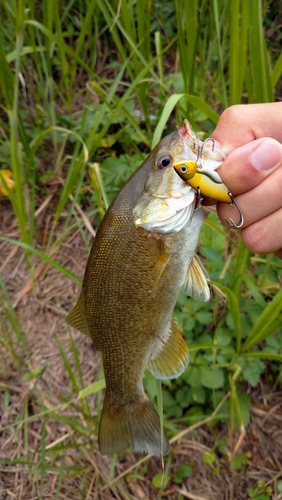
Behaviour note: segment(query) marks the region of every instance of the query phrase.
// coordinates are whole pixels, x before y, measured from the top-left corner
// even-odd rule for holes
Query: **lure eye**
[[[169,154],[165,154],[161,156],[157,159],[156,165],[159,170],[161,170],[167,167],[171,164],[172,160],[171,156]]]
[[[186,160],[188,161],[180,161],[175,163],[174,167],[176,171],[184,181],[188,182],[189,180],[193,179],[196,174],[197,170],[197,164],[196,162],[191,160]]]

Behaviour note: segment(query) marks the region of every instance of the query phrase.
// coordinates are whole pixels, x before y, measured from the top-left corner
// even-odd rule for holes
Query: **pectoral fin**
[[[91,337],[90,333],[89,328],[86,321],[85,298],[83,290],[82,290],[79,297],[78,301],[76,305],[68,315],[66,319],[67,323],[81,332],[90,337]]]
[[[148,366],[153,375],[157,378],[162,379],[166,379],[175,378],[182,374],[187,367],[189,362],[189,357],[188,348],[183,336],[180,328],[174,319],[172,319],[167,332],[163,339],[160,339],[157,349],[151,356]]]
[[[185,282],[183,288],[187,295],[192,297],[197,300],[208,301],[210,298],[210,292],[207,281],[208,275],[206,270],[197,255],[195,255],[192,260],[189,266],[187,273]]]

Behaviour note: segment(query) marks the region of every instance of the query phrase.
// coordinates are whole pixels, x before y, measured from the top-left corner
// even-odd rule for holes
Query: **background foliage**
[[[89,244],[81,219],[75,217],[75,206],[81,206],[86,217],[98,225],[108,205],[130,175],[141,163],[153,145],[186,117],[203,138],[209,136],[224,108],[237,103],[270,102],[281,97],[282,56],[281,51],[282,36],[278,24],[281,19],[280,1],[211,0],[141,1],[123,0],[44,0],[39,4],[33,0],[3,0],[1,4],[0,39],[0,190],[4,208],[7,194],[18,223],[21,237],[10,242],[22,248],[32,279],[35,271],[31,258],[34,254],[60,271],[62,276],[81,281],[55,259],[57,249],[77,228],[87,248]],[[242,244],[238,235],[223,227],[214,213],[209,213],[201,235],[200,250],[210,275],[214,292],[212,303],[204,304],[180,295],[175,314],[185,333],[191,354],[190,367],[179,379],[166,383],[163,390],[165,426],[171,438],[182,428],[209,416],[221,404],[212,423],[228,421],[231,434],[236,424],[240,428],[249,424],[250,388],[255,387],[264,374],[281,388],[282,346],[281,283],[282,263],[276,257],[252,255]],[[25,335],[2,278],[0,303],[7,332],[3,339],[15,363],[19,363],[18,344],[28,353]],[[48,185],[59,176],[62,180],[53,209],[52,228],[44,242],[38,240],[36,229],[37,211],[47,198]],[[67,358],[58,338],[61,361],[68,371],[75,395],[84,388],[83,379],[76,376],[67,364]],[[150,396],[155,401],[157,388],[147,372],[144,381]],[[85,393],[81,393],[79,411],[90,414]],[[29,419],[17,414],[13,426],[29,426]],[[46,467],[43,432],[40,468]],[[191,471],[181,469],[175,478],[176,482],[189,475]],[[103,381],[97,383],[90,391],[101,392]],[[66,207],[69,215],[62,222],[60,217]],[[41,377],[41,373],[26,373],[22,376]],[[79,358],[71,342],[79,373]],[[56,408],[53,418],[60,418],[60,408]],[[48,409],[42,408],[42,415],[48,420]],[[12,171],[13,179],[9,182],[7,170]],[[59,455],[61,448],[57,447],[52,453]],[[28,451],[22,461],[29,461]],[[64,470],[57,472],[63,478]]]

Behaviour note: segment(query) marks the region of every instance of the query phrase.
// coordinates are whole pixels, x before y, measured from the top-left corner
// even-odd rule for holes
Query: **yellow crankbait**
[[[232,195],[224,183],[220,182],[216,182],[213,178],[209,177],[207,174],[197,170],[197,162],[193,161],[188,161],[184,162],[177,162],[173,165],[176,171],[184,181],[185,181],[192,187],[196,190],[200,191],[201,195],[212,199],[220,202],[224,202],[229,204],[233,204],[233,199]]]
[[[235,201],[231,192],[223,182],[216,170],[217,166],[212,168],[208,163],[209,158],[211,158],[214,153],[214,140],[211,138],[206,139],[204,142],[200,141],[194,133],[193,137],[197,145],[197,156],[196,160],[185,160],[174,162],[174,168],[178,175],[201,195],[219,202],[224,202],[235,206],[239,213],[240,217],[239,221],[236,224],[230,217],[230,221],[225,219],[229,226],[237,228],[243,227],[244,219],[243,214]],[[222,162],[224,159],[224,152],[219,151],[222,157]],[[208,151],[207,142],[209,147],[210,146]],[[193,133],[191,129],[190,134]]]

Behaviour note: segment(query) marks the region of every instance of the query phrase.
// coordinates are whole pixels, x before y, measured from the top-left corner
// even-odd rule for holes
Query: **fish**
[[[191,139],[189,135],[190,123],[186,119],[180,128],[163,138],[126,183],[108,209],[97,231],[86,267],[81,292],[76,305],[66,318],[68,323],[91,338],[102,359],[106,384],[106,388],[98,431],[98,445],[102,455],[124,452],[128,448],[138,453],[143,452],[156,455],[167,455],[170,442],[161,430],[159,416],[154,406],[145,393],[142,380],[146,366],[157,379],[169,379],[177,377],[187,368],[189,361],[188,348],[181,329],[173,318],[173,311],[179,292],[183,290],[190,296],[203,301],[209,300],[210,294],[206,272],[196,253],[200,230],[205,217],[196,190],[180,178],[173,168],[176,162],[188,160],[191,156]]]

